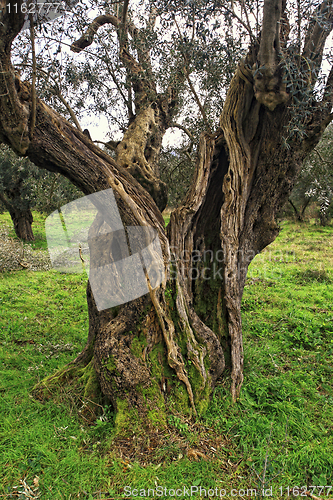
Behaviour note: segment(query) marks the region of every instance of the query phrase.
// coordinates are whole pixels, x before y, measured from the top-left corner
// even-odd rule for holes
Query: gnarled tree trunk
[[[133,301],[108,310],[98,311],[89,284],[87,290],[89,317],[89,334],[86,348],[70,365],[44,382],[38,389],[43,392],[52,382],[79,379],[85,384],[87,394],[95,398],[100,391],[117,409],[116,423],[119,431],[126,432],[135,421],[157,428],[165,425],[168,403],[184,413],[203,413],[216,382],[227,366],[231,368],[232,396],[238,398],[243,378],[243,357],[241,315],[241,301],[248,267],[253,257],[274,240],[279,232],[274,216],[289,197],[305,155],[317,143],[330,120],[332,74],[329,79],[323,103],[311,102],[313,114],[298,112],[306,134],[287,143],[288,128],[293,118],[291,98],[286,91],[286,78],[280,56],[280,21],[285,6],[282,0],[266,0],[261,40],[253,43],[246,59],[241,61],[229,88],[218,131],[214,134],[203,134],[198,149],[196,174],[184,205],[173,212],[166,235],[161,210],[165,205],[165,187],[158,179],[157,158],[163,134],[172,121],[175,97],[172,93],[162,99],[151,84],[140,76],[140,68],[126,51],[126,44],[120,48],[123,62],[136,76],[136,116],[116,151],[116,161],[98,148],[83,134],[39,100],[33,108],[30,85],[16,77],[10,61],[10,45],[23,23],[20,15],[0,14],[3,25],[0,41],[1,76],[0,81],[0,139],[10,144],[15,151],[30,158],[36,165],[65,175],[86,194],[112,188],[124,226],[151,226],[157,231],[162,251],[165,277],[159,287],[153,289],[148,282],[149,293]],[[307,43],[318,54],[328,33],[317,22]],[[90,229],[93,238],[101,236],[104,219],[99,213]],[[107,21],[118,27],[118,20],[111,16],[101,16],[91,32]],[[88,33],[74,45],[77,50],[92,43]],[[32,113],[36,118],[34,128],[30,128]],[[107,258],[114,257],[111,246]]]
[[[17,236],[19,238],[26,241],[33,241],[34,237],[32,229],[33,217],[30,209],[20,210],[18,207],[17,209],[13,208],[14,209],[9,209],[9,212],[14,225],[14,229]]]
[[[33,241],[34,237],[32,229],[33,217],[30,208],[25,206],[26,202],[21,199],[20,192],[20,188],[18,185],[16,190],[15,188],[11,193],[6,193],[7,196],[0,194],[0,199],[6,208],[9,212],[14,226],[15,233],[17,237],[25,241]]]

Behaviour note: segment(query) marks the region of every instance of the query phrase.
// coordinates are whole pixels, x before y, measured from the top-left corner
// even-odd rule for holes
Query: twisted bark
[[[157,160],[164,132],[173,122],[178,90],[170,88],[165,95],[158,94],[153,83],[140,63],[148,58],[143,48],[138,62],[127,51],[126,20],[107,19],[121,31],[120,56],[134,79],[133,89],[136,101],[136,116],[116,149],[117,159],[113,160],[84,135],[37,98],[33,137],[29,132],[32,109],[31,86],[16,76],[10,61],[10,46],[24,20],[2,12],[0,18],[6,31],[0,35],[0,138],[21,155],[27,155],[36,165],[66,176],[86,194],[112,188],[124,226],[150,226],[156,230],[163,255],[164,278],[156,289],[148,282],[149,293],[135,300],[108,310],[98,311],[89,284],[87,290],[89,314],[89,334],[86,348],[73,363],[41,385],[39,392],[52,383],[81,377],[96,396],[96,386],[118,411],[116,422],[121,432],[129,432],[129,422],[137,420],[148,426],[163,427],[168,403],[176,405],[181,412],[204,413],[216,382],[227,366],[231,368],[232,396],[235,401],[239,396],[243,377],[243,356],[241,314],[241,301],[248,267],[253,257],[274,240],[279,231],[274,216],[288,198],[305,156],[318,141],[324,129],[332,118],[327,100],[324,106],[318,103],[312,116],[299,114],[307,134],[286,146],[286,132],[291,121],[290,97],[286,92],[283,70],[280,59],[279,24],[283,9],[282,0],[265,0],[262,39],[253,43],[246,59],[241,61],[229,88],[218,131],[214,134],[203,134],[200,140],[195,178],[183,206],[173,212],[166,236],[161,210],[165,204],[164,188],[158,178]],[[106,239],[102,250],[98,244],[106,224],[110,224],[107,213],[97,206],[99,212],[91,227],[91,255],[101,254],[106,264],[116,260],[112,239]],[[77,51],[93,40],[89,33],[74,44]],[[92,36],[102,23],[96,20],[90,29]]]

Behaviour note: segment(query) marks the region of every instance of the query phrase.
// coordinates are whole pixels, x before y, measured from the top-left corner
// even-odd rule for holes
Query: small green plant
[[[112,406],[105,405],[102,409],[103,413],[97,419],[94,426],[91,428],[90,435],[97,438],[102,439],[106,437],[111,433],[114,426],[115,415],[114,410]]]
[[[177,429],[181,434],[185,435],[188,433],[189,429],[189,428],[188,424],[183,422],[179,417],[172,415],[171,414],[168,418],[168,420],[169,424]]]

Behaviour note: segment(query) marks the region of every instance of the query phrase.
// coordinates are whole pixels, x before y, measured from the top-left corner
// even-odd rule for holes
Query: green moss
[[[110,375],[105,371],[108,370],[108,372],[109,372],[118,376],[120,375],[118,370],[117,369],[116,363],[114,358],[111,354],[107,359],[106,362],[103,363],[104,371],[104,375],[109,381],[110,379]]]
[[[147,415],[149,423],[155,428],[162,429],[166,427],[166,411],[164,399],[159,386],[156,380],[152,380],[151,384],[148,388],[138,389],[142,394],[146,404],[148,412]]]
[[[134,407],[130,408],[126,399],[117,398],[116,402],[117,410],[115,420],[115,424],[116,434],[123,436],[129,435],[133,435],[133,433],[140,432],[142,426],[142,422],[139,416],[138,412]]]
[[[143,356],[144,349],[147,345],[147,343],[146,338],[142,335],[138,336],[140,337],[136,336],[132,339],[132,341],[130,349],[132,354],[138,358],[142,358]]]
[[[230,366],[231,358],[227,326],[225,320],[222,303],[222,299],[224,283],[220,273],[222,276],[222,263],[215,256],[213,262],[201,261],[197,262],[198,277],[204,273],[205,279],[202,278],[195,280],[195,284],[194,307],[196,312],[200,318],[218,337],[221,343],[223,351],[225,356],[226,366]]]
[[[181,382],[177,380],[170,395],[170,407],[183,415],[187,415],[192,416],[192,409],[190,405],[189,397],[185,385]]]
[[[153,348],[149,354],[150,365],[150,369],[152,374],[152,377],[156,380],[161,380],[163,376],[169,380],[171,377],[176,376],[174,372],[170,367],[167,362],[166,355],[166,349],[163,343],[159,342],[158,344],[155,344]]]
[[[193,392],[196,408],[199,415],[202,415],[208,409],[210,394],[210,386],[209,381],[205,382],[199,371],[195,367],[187,346],[189,333],[187,329],[192,327],[189,323],[187,327],[180,321],[175,302],[178,292],[175,279],[167,284],[165,295],[169,311],[175,326],[176,340],[186,364],[188,377]],[[184,384],[178,380],[176,373],[167,366],[162,366],[157,357],[154,363],[159,371],[165,375],[168,370],[168,381],[171,386],[172,404],[176,410],[184,414],[191,414],[192,411],[187,390]],[[205,368],[207,373],[209,369],[209,360],[207,354],[204,359]],[[166,356],[162,354],[162,359],[165,360]],[[152,356],[156,355],[155,353],[151,353]],[[214,302],[217,303],[217,298]],[[157,349],[157,356],[159,351]]]
[[[55,373],[46,377],[33,388],[33,394],[39,399],[46,399],[52,396],[57,392],[61,391],[62,387],[70,381],[74,379],[80,378],[85,368],[81,365],[77,365],[73,364],[66,365],[66,366],[59,370]]]
[[[80,380],[84,387],[84,398],[89,398],[91,401],[98,402],[101,400],[101,391],[100,386],[94,366],[93,360],[91,360],[89,364],[83,369],[83,373]]]

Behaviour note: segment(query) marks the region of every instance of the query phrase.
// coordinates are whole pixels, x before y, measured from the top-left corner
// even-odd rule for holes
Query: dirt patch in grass
[[[297,283],[302,284],[302,283],[306,283],[307,284],[312,282],[332,284],[333,280],[332,276],[327,270],[323,269],[306,269],[305,271],[301,270],[297,272],[295,276]]]
[[[34,271],[41,270],[47,270],[51,269],[51,262],[47,251],[43,250],[33,250],[29,244],[25,244],[16,238],[10,237],[9,234],[10,228],[6,225],[1,223],[0,228],[0,272],[9,271],[15,271],[25,269]]]

